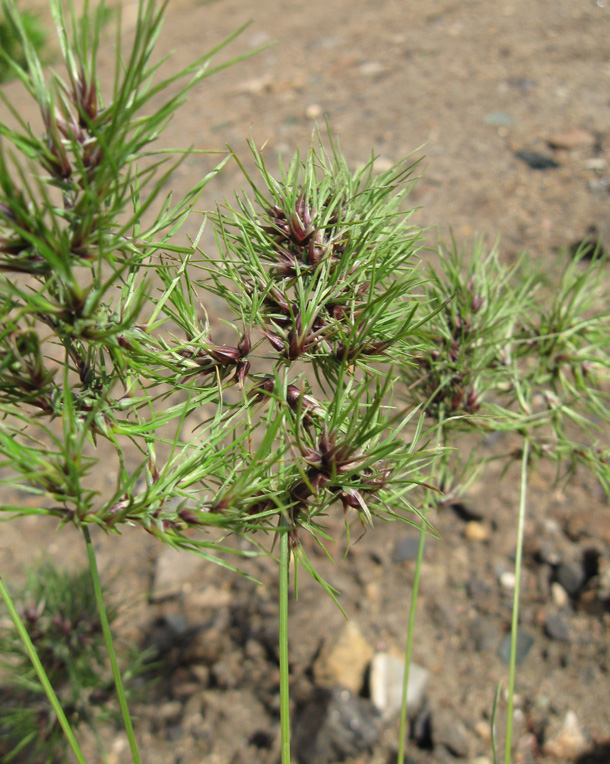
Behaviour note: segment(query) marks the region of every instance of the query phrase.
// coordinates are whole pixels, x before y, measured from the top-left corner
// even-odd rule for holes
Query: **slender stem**
[[[289,670],[288,647],[288,598],[290,553],[289,546],[289,533],[283,530],[280,534],[279,609],[279,656],[280,678],[280,716],[281,738],[281,764],[290,764],[290,720],[289,697]],[[282,525],[287,526],[286,520],[282,517]]]
[[[518,632],[520,585],[523,545],[524,527],[526,508],[527,472],[529,449],[529,441],[524,439],[521,467],[520,494],[517,544],[515,566],[515,587],[513,601],[511,632],[511,643],[509,677],[508,702],[505,753],[505,764],[510,764],[513,718],[514,691],[516,668],[516,660]]]
[[[56,695],[50,683],[44,668],[41,663],[25,626],[1,577],[0,578],[0,594],[4,601],[28,656],[32,663],[39,679],[61,727],[79,764],[86,764],[86,762]]]
[[[501,692],[501,683],[498,683],[495,694],[490,723],[491,739],[493,759],[493,764],[498,764],[496,740],[496,719],[499,700]]]
[[[98,571],[95,553],[88,528],[85,524],[82,529],[87,549],[88,560],[93,583],[97,606],[114,680],[125,728],[129,743],[134,764],[140,764],[140,760],[131,719],[128,708],[120,671],[117,660],[108,619],[103,599],[102,589]]]
[[[407,698],[410,667],[418,592],[426,535],[422,527],[420,533],[414,579],[412,589],[412,594],[405,650],[405,666],[403,682],[397,760],[397,764],[404,764],[405,745],[407,720]]]
[[[404,764],[408,708],[407,703],[410,666],[419,586],[424,550],[426,534],[424,530],[424,522],[421,524],[418,548],[412,591],[410,610],[405,649],[405,668],[403,677],[402,698],[401,702],[398,749],[397,754],[397,764]],[[446,434],[444,424],[444,415],[441,410],[437,432],[437,447],[444,446]],[[437,474],[437,479],[442,478],[446,467],[446,457],[443,453]],[[431,500],[430,491],[426,491],[422,512],[425,516]]]

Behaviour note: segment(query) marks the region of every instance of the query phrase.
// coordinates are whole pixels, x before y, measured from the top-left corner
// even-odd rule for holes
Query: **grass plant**
[[[444,308],[435,312],[429,327],[433,344],[405,374],[406,392],[413,406],[421,401],[435,429],[442,456],[434,465],[434,483],[443,490],[441,495],[428,494],[427,503],[449,504],[456,501],[491,460],[503,460],[507,471],[514,461],[520,464],[520,500],[516,519],[515,586],[511,625],[511,644],[508,683],[505,764],[510,763],[521,574],[528,473],[543,457],[556,463],[556,481],[567,481],[579,464],[592,470],[608,496],[610,492],[608,446],[604,437],[608,419],[608,342],[605,336],[609,313],[603,301],[604,260],[595,253],[590,261],[584,248],[568,261],[557,283],[549,283],[545,272],[527,273],[523,259],[510,268],[502,267],[494,250],[487,254],[478,242],[468,254],[452,243],[441,247],[439,263],[428,272],[426,303]],[[406,649],[409,658],[415,631],[415,609],[423,549],[422,536],[416,567]],[[403,764],[405,743],[407,667],[402,710],[398,762]],[[493,433],[503,434],[504,451],[485,448],[484,441]],[[464,450],[464,434],[470,434],[470,450]],[[498,758],[494,730],[494,763]]]
[[[0,51],[4,51],[4,55],[0,55],[0,84],[11,78],[11,67],[8,60],[16,60],[22,68],[27,66],[27,61],[21,40],[21,36],[11,22],[10,17],[5,17],[3,13],[0,17]],[[32,48],[37,51],[40,56],[44,51],[47,35],[37,15],[21,10],[20,17],[23,31],[26,35]]]
[[[331,135],[314,134],[310,148],[271,174],[262,151],[250,144],[253,173],[233,150],[210,167],[202,155],[202,180],[179,201],[163,190],[187,152],[158,151],[152,146],[197,83],[241,57],[213,64],[234,36],[183,70],[164,79],[153,54],[166,4],[142,0],[130,49],[124,55],[119,20],[113,83],[99,82],[96,68],[105,6],[85,7],[84,24],[70,3],[50,0],[68,78],[45,72],[13,0],[2,0],[2,8],[24,50],[24,64],[5,53],[4,60],[38,105],[44,130],[39,136],[4,96],[13,125],[0,124],[0,464],[2,484],[28,499],[1,506],[6,516],[49,515],[80,530],[87,551],[96,600],[133,761],[140,761],[104,606],[90,531],[118,534],[125,524],[140,526],[160,541],[233,569],[222,540],[229,533],[249,538],[253,555],[279,549],[282,764],[290,764],[287,589],[304,567],[338,603],[336,590],[318,574],[301,540],[308,533],[321,548],[331,539],[327,516],[340,512],[348,538],[380,520],[411,522],[424,535],[438,536],[427,520],[428,506],[460,496],[481,466],[480,442],[493,431],[507,434],[506,464],[523,457],[523,475],[538,457],[555,459],[560,477],[581,463],[592,469],[608,490],[608,454],[595,438],[607,419],[606,397],[608,314],[595,306],[603,262],[571,263],[549,308],[533,294],[544,285],[519,265],[507,270],[478,244],[467,258],[453,243],[431,256],[407,206],[417,163],[409,158],[378,174],[374,158],[352,172]],[[227,160],[239,163],[247,190],[207,215],[217,243],[213,253],[202,246],[203,229],[189,242],[180,233],[206,186]],[[117,482],[105,495],[92,485],[91,474],[101,459],[113,461]],[[472,453],[462,457],[455,445],[466,431],[480,437]],[[407,657],[414,639],[416,586],[408,632]],[[5,588],[1,591],[11,612],[17,613]]]
[[[67,749],[72,748],[78,761],[85,761],[75,736],[85,725],[96,734],[100,726],[114,720],[117,715],[114,705],[115,692],[107,664],[106,645],[98,609],[98,598],[89,570],[63,571],[48,561],[31,569],[24,585],[11,593],[1,580],[0,591],[16,630],[5,625],[0,631],[0,649],[2,677],[0,699],[0,762],[63,762],[68,760]],[[132,680],[148,669],[147,654],[121,644],[121,664],[128,666],[128,675]],[[107,604],[104,609],[111,624],[115,621],[119,610]]]

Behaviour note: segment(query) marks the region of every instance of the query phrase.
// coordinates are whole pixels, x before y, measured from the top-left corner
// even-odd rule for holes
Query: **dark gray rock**
[[[557,568],[556,576],[557,580],[569,595],[573,597],[577,595],[583,585],[585,578],[585,574],[582,565],[577,563],[563,562]]]
[[[537,84],[536,81],[529,79],[521,77],[514,78],[509,78],[506,83],[511,87],[516,89],[523,95],[527,95],[530,91],[534,90]]]
[[[526,149],[515,152],[515,157],[528,165],[531,169],[540,170],[554,169],[560,167],[560,164],[550,157],[535,151],[525,150]]]
[[[516,664],[519,665],[523,662],[529,653],[535,641],[533,636],[526,632],[519,630],[517,635],[516,654]],[[511,635],[509,632],[502,641],[497,653],[499,658],[507,665],[510,663],[511,641]]]
[[[430,750],[434,747],[432,736],[432,711],[430,703],[428,699],[424,699],[424,701],[416,714],[410,721],[410,728],[409,732],[410,738],[419,749]]]
[[[538,548],[537,553],[541,561],[551,566],[556,566],[560,564],[561,560],[561,554],[558,550],[554,541],[543,539]]]
[[[555,641],[566,642],[570,642],[570,631],[569,626],[559,614],[549,613],[545,619],[544,624],[544,632],[549,638]]]
[[[295,748],[297,764],[328,764],[356,756],[373,748],[379,736],[379,718],[373,704],[368,700],[355,696],[346,688],[337,687],[330,689],[316,688],[308,702],[297,710],[295,729]]]

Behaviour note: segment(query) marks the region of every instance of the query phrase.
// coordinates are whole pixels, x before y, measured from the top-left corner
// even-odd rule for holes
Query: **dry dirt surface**
[[[411,195],[418,225],[430,227],[430,240],[454,234],[465,247],[479,234],[491,245],[499,235],[501,257],[508,263],[523,251],[555,272],[566,263],[566,248],[594,229],[610,244],[610,2],[606,0],[349,0],[215,0],[171,0],[158,54],[174,53],[167,70],[177,70],[252,18],[252,23],[229,49],[234,55],[275,42],[257,56],[219,73],[198,88],[168,131],[167,144],[209,149],[229,145],[247,157],[247,138],[266,148],[269,163],[307,149],[314,126],[327,120],[351,166],[364,162],[375,152],[381,169],[414,151],[423,176]],[[145,764],[274,764],[278,763],[277,570],[272,559],[251,563],[260,586],[184,555],[178,558],[135,529],[118,538],[97,538],[103,575],[128,605],[121,622],[123,636],[158,648],[161,679],[137,711],[136,727]],[[579,472],[561,490],[553,487],[550,469],[532,476],[526,527],[521,619],[524,655],[518,670],[513,762],[610,762],[610,506],[593,481]],[[507,686],[508,669],[500,650],[510,625],[511,573],[515,553],[518,471],[515,465],[501,482],[499,471],[488,471],[460,506],[437,511],[432,520],[441,538],[427,543],[412,659],[426,671],[427,684],[412,722],[408,756],[411,763],[491,762],[490,719],[497,685]],[[389,764],[395,754],[398,736],[397,717],[381,718],[372,711],[368,665],[374,653],[399,654],[405,638],[413,570],[413,545],[409,527],[380,526],[367,533],[343,559],[342,517],[336,520],[335,564],[309,550],[324,576],[338,588],[352,629],[316,583],[301,575],[298,602],[291,602],[291,643],[296,761],[300,764]],[[58,563],[84,563],[84,550],[73,532],[34,518],[3,525],[0,538],[1,575],[18,581],[37,550],[46,550]],[[230,164],[207,189],[203,206],[210,208],[244,184],[237,167]],[[178,196],[212,167],[212,158],[197,154],[184,163],[170,184]],[[126,740],[120,731],[107,731],[110,763],[130,762]],[[4,87],[25,114],[34,114],[16,83]],[[498,702],[498,734],[501,741],[506,705],[502,692]],[[110,42],[102,52],[102,72],[108,71],[113,53]],[[113,476],[99,474],[99,489],[107,490]],[[126,24],[134,17],[134,3],[124,3]]]

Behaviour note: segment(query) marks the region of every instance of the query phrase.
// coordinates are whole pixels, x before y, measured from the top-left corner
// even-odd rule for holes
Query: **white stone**
[[[377,653],[372,660],[370,672],[370,696],[372,701],[381,713],[384,719],[388,720],[397,715],[401,709],[403,681],[405,666],[404,660],[386,653]],[[407,705],[409,716],[415,714],[422,704],[429,677],[429,671],[414,663],[410,663],[409,678],[407,694]]]
[[[567,593],[565,589],[557,582],[553,582],[551,585],[551,592],[553,603],[558,607],[564,607],[568,604],[569,598]]]
[[[583,735],[582,731],[575,712],[570,710],[567,713],[560,729],[557,734],[551,735],[544,745],[543,752],[547,755],[555,758],[561,761],[572,761],[582,755],[587,748],[587,742]]]
[[[359,66],[359,71],[362,76],[369,77],[376,76],[382,74],[386,71],[386,66],[382,63],[378,61],[369,61],[365,62]]]
[[[500,575],[499,581],[502,588],[506,590],[514,590],[516,583],[516,577],[513,571],[506,571]]]
[[[308,119],[317,119],[321,117],[323,113],[323,109],[321,105],[316,103],[312,103],[306,107],[305,114]]]

